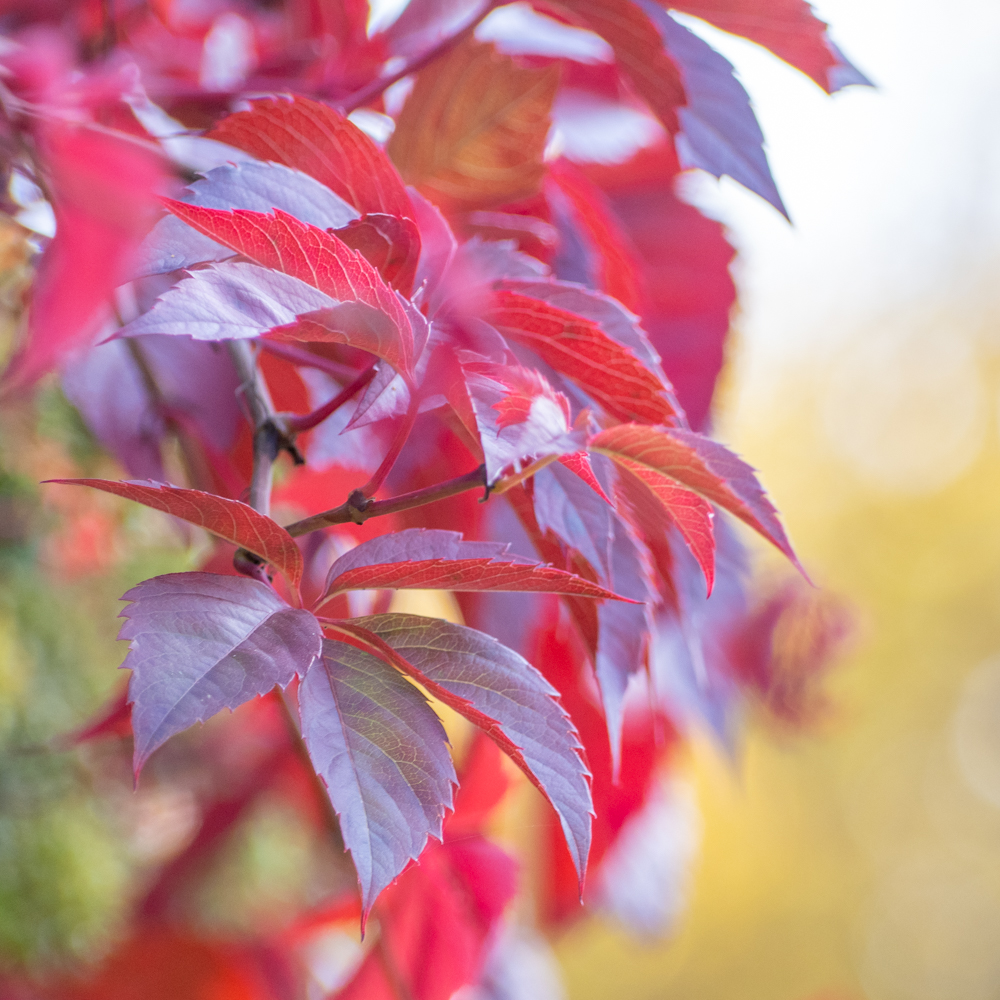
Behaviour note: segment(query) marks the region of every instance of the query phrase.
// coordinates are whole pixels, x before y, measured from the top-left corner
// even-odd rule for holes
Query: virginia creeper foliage
[[[795,588],[765,612],[749,611],[738,519],[799,565],[777,513],[751,467],[712,437],[709,410],[734,294],[723,230],[677,198],[673,185],[682,168],[730,176],[784,212],[749,100],[728,62],[691,30],[689,15],[762,44],[830,92],[865,79],[842,56],[805,0],[536,0],[504,7],[493,0],[413,0],[392,24],[370,34],[366,0],[199,5],[17,1],[4,5],[4,168],[52,207],[56,231],[42,238],[26,332],[3,376],[2,391],[16,397],[53,369],[91,431],[127,472],[128,480],[58,479],[46,489],[101,489],[203,528],[219,541],[203,570],[149,578],[123,595],[128,694],[86,738],[121,730],[131,718],[135,775],[171,737],[226,710],[284,712],[284,744],[241,793],[249,800],[292,760],[307,768],[329,830],[349,852],[358,889],[331,903],[331,918],[377,916],[379,936],[336,995],[444,1000],[469,982],[488,992],[500,920],[518,888],[515,863],[483,833],[508,784],[500,751],[528,777],[546,803],[539,921],[550,928],[580,914],[580,899],[600,905],[602,872],[630,818],[641,815],[676,737],[701,722],[729,740],[743,701],[769,686],[769,643]],[[148,896],[136,934],[105,974],[158,980],[173,957],[209,946],[162,925],[164,880]],[[464,625],[392,610],[391,592],[413,588],[455,592]],[[244,955],[213,956],[246,972],[242,996],[300,996],[294,962],[282,951],[286,979],[252,975]],[[434,709],[445,704],[479,732],[459,754]],[[831,644],[817,639],[798,671],[813,671]],[[601,120],[633,123],[606,140]],[[101,996],[99,980],[75,995]]]

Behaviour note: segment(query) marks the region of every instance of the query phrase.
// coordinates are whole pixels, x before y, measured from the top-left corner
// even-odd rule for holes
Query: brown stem
[[[300,536],[332,525],[349,523],[362,524],[371,517],[381,516],[411,509],[459,494],[475,488],[486,487],[485,466],[480,467],[459,477],[426,488],[379,501],[367,500],[359,490],[354,491],[345,504],[286,526],[286,530],[293,536]]]
[[[241,384],[241,390],[254,427],[253,450],[253,467],[248,505],[265,515],[269,514],[273,464],[282,449],[288,450],[298,465],[304,461],[295,446],[291,436],[278,418],[265,383],[260,377],[252,349],[245,340],[234,340],[226,342]]]
[[[490,0],[482,11],[456,33],[442,40],[427,51],[411,59],[398,70],[388,75],[377,78],[364,87],[338,102],[336,106],[345,116],[371,102],[392,85],[405,77],[418,71],[459,44],[472,34],[480,23],[498,4],[499,0]]]
[[[347,386],[336,396],[325,404],[308,414],[302,415],[293,415],[285,417],[285,424],[291,434],[295,434],[311,429],[325,420],[367,385],[374,378],[377,368],[373,365]]]

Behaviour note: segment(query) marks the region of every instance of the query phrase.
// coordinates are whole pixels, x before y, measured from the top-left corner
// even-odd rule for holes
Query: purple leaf
[[[650,609],[656,600],[656,592],[642,546],[622,519],[616,517],[612,551],[612,568],[610,586],[617,592],[644,604],[603,601],[598,607],[598,641],[594,665],[606,718],[611,749],[613,771],[617,776],[620,760],[625,694],[630,680],[644,666],[651,625]]]
[[[568,546],[579,552],[590,564],[605,584],[611,579],[611,541],[614,535],[614,510],[579,477],[559,463],[553,463],[534,476],[534,508],[539,527],[543,532],[548,528]],[[602,463],[603,457],[595,456]]]
[[[277,163],[267,163],[253,160],[216,167],[181,193],[180,201],[208,208],[225,209],[243,209],[267,213],[277,208],[322,229],[341,228],[360,216],[357,210],[309,175]],[[207,261],[219,261],[233,256],[232,250],[191,228],[171,214],[158,221],[140,249],[140,263],[135,272],[137,276],[164,273]]]
[[[278,685],[284,688],[297,673],[304,674],[320,652],[321,633],[319,624],[309,612],[289,607],[271,588],[253,579],[201,573],[182,573],[152,578],[127,591],[122,600],[133,602],[119,614],[126,619],[118,638],[132,640],[123,668],[132,670],[129,688],[135,744],[134,767],[136,777],[151,753],[173,735],[212,716],[224,708],[232,709]]]
[[[825,44],[836,60],[836,64],[827,70],[828,89],[831,94],[851,85],[874,87],[875,85],[868,77],[852,64],[827,33],[825,37]]]
[[[590,847],[592,804],[587,770],[578,752],[580,745],[574,727],[557,699],[557,691],[521,656],[480,631],[438,620],[403,614],[386,614],[354,619],[349,622],[374,634],[430,681],[500,725],[504,738],[519,749],[528,775],[556,809],[578,874],[582,879]]]
[[[165,429],[162,411],[151,396],[138,363],[125,339],[104,343],[71,360],[63,372],[62,385],[68,399],[76,406],[92,433],[119,460],[133,478],[165,480],[159,446]],[[203,440],[221,452],[232,447],[242,417],[236,393],[239,382],[228,354],[212,344],[197,342],[186,336],[170,337],[150,336],[143,338],[140,348],[145,362],[156,381],[164,405],[176,417],[188,418]]]
[[[345,846],[350,851],[361,886],[363,910],[366,916],[378,894],[399,875],[410,859],[418,858],[431,835],[440,839],[445,810],[452,807],[452,791],[456,778],[443,727],[422,693],[394,669],[376,657],[345,643],[323,640],[321,657],[311,666],[298,691],[303,736],[318,775],[322,778],[337,813]]]
[[[295,322],[300,314],[336,306],[336,301],[317,289],[292,276],[253,264],[224,262],[193,272],[159,298],[151,310],[134,320],[118,332],[120,337],[153,334],[187,335],[199,340],[246,339],[256,337],[276,327]]]
[[[659,31],[670,56],[678,66],[687,96],[687,105],[677,110],[682,128],[676,144],[683,166],[701,168],[716,177],[727,175],[766,200],[787,218],[788,214],[773,179],[763,146],[764,138],[745,89],[735,77],[732,64],[699,37],[650,0],[637,0]]]

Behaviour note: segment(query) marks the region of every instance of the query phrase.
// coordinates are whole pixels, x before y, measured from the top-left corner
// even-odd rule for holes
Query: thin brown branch
[[[300,536],[332,525],[349,523],[362,524],[370,518],[400,512],[438,501],[477,488],[486,488],[485,465],[458,477],[426,488],[379,501],[367,500],[359,490],[354,491],[345,504],[286,526],[286,530],[293,536]]]
[[[325,404],[308,414],[300,415],[290,415],[285,417],[285,425],[290,433],[295,434],[311,429],[324,421],[368,384],[374,377],[376,373],[376,368],[373,364],[337,395]]]
[[[261,349],[268,353],[299,366],[311,367],[324,372],[337,379],[353,378],[356,374],[356,370],[348,366],[318,355],[306,349],[293,344],[266,340],[262,340],[259,345]]]
[[[241,384],[241,391],[254,427],[253,448],[253,467],[248,504],[261,513],[269,515],[273,465],[281,449],[288,450],[298,465],[304,460],[295,447],[293,439],[276,413],[266,385],[260,376],[252,349],[246,341],[235,340],[226,342]]]

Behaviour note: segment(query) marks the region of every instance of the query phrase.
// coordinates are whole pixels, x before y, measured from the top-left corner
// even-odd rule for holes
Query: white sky
[[[830,99],[805,78],[753,45],[709,28],[701,33],[735,65],[754,102],[766,137],[773,171],[795,226],[789,227],[773,210],[734,184],[705,179],[694,186],[695,200],[729,225],[742,257],[736,267],[744,308],[739,327],[744,338],[748,378],[785,356],[818,355],[836,339],[879,316],[923,302],[926,309],[966,288],[968,297],[983,300],[983,288],[1000,287],[1000,7],[998,0],[954,0],[946,5],[920,0],[827,0],[816,5],[842,48],[879,89],[850,88]]]

